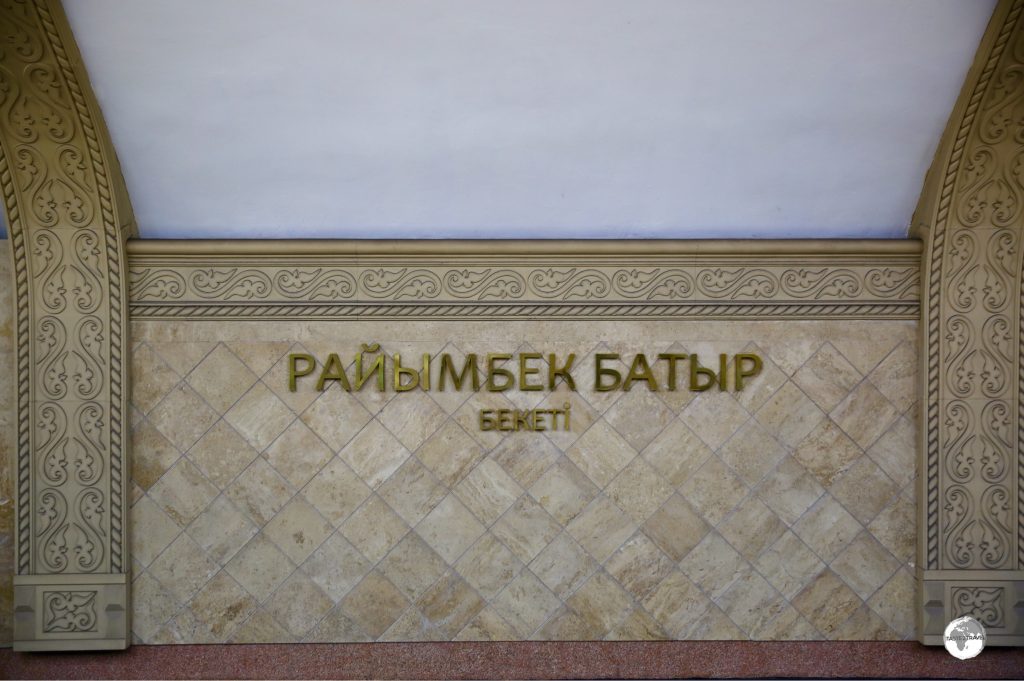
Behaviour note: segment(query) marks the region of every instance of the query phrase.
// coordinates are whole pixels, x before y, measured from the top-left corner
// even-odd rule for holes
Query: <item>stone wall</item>
[[[912,321],[477,322],[133,322],[132,327],[133,414],[132,477],[133,636],[136,643],[538,639],[901,639],[913,637],[917,325]],[[364,342],[379,342],[386,353],[411,358],[425,353],[576,352],[579,392],[422,392],[314,392],[311,381],[289,394],[285,360],[288,352],[339,353],[348,361]],[[642,384],[627,392],[595,393],[590,383],[595,352],[634,352],[759,353],[765,370],[740,393],[650,393]],[[479,408],[560,405],[572,402],[572,432],[498,434],[478,429]]]

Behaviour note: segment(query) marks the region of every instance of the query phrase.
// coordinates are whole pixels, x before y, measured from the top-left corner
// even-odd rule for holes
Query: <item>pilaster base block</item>
[[[126,649],[129,643],[128,578],[127,574],[86,574],[82,575],[15,575],[14,580],[14,625],[13,648],[18,651],[108,650]]]
[[[918,602],[918,640],[927,645],[943,645],[943,634],[949,621],[969,614],[985,626],[987,646],[1024,646],[1024,571],[974,571],[936,570],[919,573]]]

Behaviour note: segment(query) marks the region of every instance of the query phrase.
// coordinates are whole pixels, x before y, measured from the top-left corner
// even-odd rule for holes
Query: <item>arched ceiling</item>
[[[453,0],[65,0],[65,6],[120,157],[143,237],[171,238],[292,237],[903,237],[932,155],[990,14],[995,0]]]

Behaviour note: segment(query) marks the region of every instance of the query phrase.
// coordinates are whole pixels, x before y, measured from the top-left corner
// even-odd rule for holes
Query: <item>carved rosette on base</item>
[[[0,178],[15,274],[17,372],[16,549],[14,647],[23,650],[101,649],[127,647],[129,633],[125,488],[127,456],[123,430],[126,412],[124,239],[135,229],[120,171],[60,4],[55,0],[0,0]]]
[[[915,218],[915,229],[924,240],[922,312],[924,403],[919,502],[920,506],[918,637],[924,643],[941,644],[945,625],[957,616],[972,615],[986,626],[989,645],[1024,645],[1024,286],[1024,0],[1001,1],[990,24],[930,172]]]

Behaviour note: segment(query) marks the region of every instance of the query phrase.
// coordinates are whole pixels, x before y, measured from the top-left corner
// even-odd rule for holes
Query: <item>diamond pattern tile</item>
[[[148,603],[133,619],[134,636],[140,643],[510,639],[903,639],[912,636],[916,353],[911,335],[898,322],[867,332],[853,324],[849,339],[816,336],[813,324],[746,339],[713,322],[683,327],[681,338],[659,338],[645,352],[761,353],[764,370],[741,393],[652,393],[640,382],[630,391],[595,392],[592,379],[595,353],[637,351],[636,341],[472,337],[455,343],[426,338],[385,344],[389,383],[393,356],[448,353],[460,364],[466,352],[540,351],[538,382],[546,384],[546,353],[575,354],[576,393],[563,384],[553,392],[420,391],[378,393],[372,384],[356,394],[334,387],[319,394],[309,380],[293,393],[287,389],[287,353],[338,351],[328,339],[294,339],[291,327],[265,342],[225,323],[222,342],[172,342],[146,327],[134,354],[132,523],[136,603]],[[478,410],[572,405],[572,431],[542,433],[483,432],[478,427]],[[706,338],[691,329],[720,328]]]

